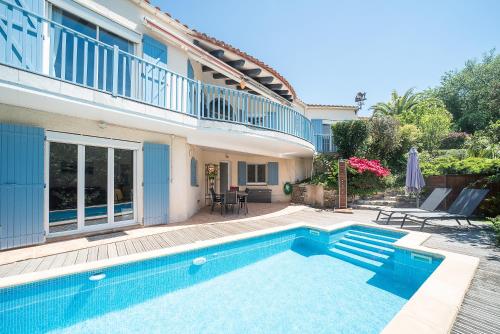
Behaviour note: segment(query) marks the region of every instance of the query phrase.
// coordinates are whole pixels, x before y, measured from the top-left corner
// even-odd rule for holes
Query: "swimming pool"
[[[384,230],[359,226],[352,226],[330,233],[308,228],[299,228],[182,253],[108,268],[99,272],[105,279],[91,280],[97,272],[76,274],[0,290],[0,322],[4,333],[134,333],[138,332],[157,333],[379,333],[441,262],[441,258],[397,248],[392,244],[404,234]]]

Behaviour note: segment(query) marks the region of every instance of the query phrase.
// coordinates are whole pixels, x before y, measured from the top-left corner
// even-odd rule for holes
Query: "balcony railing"
[[[316,151],[320,153],[333,153],[337,151],[337,149],[334,143],[333,136],[330,134],[315,134],[314,137],[314,143]]]
[[[230,122],[289,134],[313,143],[313,133],[311,121],[293,108],[274,102],[269,99],[240,91],[194,81],[134,55],[120,50],[118,46],[111,46],[4,0],[0,0],[0,63],[48,76],[60,80],[151,105],[202,119]]]

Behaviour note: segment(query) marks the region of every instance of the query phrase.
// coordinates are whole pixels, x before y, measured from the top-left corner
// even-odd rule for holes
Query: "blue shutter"
[[[0,249],[4,249],[35,244],[44,242],[44,170],[44,130],[40,128],[17,125],[0,124]]]
[[[144,93],[143,99],[145,102],[152,103],[165,107],[166,101],[166,96],[163,96],[166,92],[165,86],[166,80],[162,80],[161,85],[158,81],[158,78],[162,78],[166,76],[165,72],[160,70],[159,68],[150,66],[145,66],[142,76],[146,83],[144,86],[146,90]],[[159,41],[147,35],[143,35],[143,58],[147,61],[165,69],[167,68],[168,53],[167,46]]]
[[[143,35],[143,58],[148,61],[157,65],[161,66],[165,68],[167,67],[168,53],[167,46],[161,42],[147,35]]]
[[[190,171],[191,173],[191,186],[197,186],[197,161],[194,157],[192,158],[191,159]]]
[[[194,71],[191,63],[189,59],[187,61],[187,77],[190,79],[194,80]]]
[[[270,185],[279,185],[279,163],[277,162],[269,162],[268,165],[268,182],[266,182]]]
[[[316,150],[316,151],[321,152],[323,151],[323,142],[321,134],[322,134],[322,126],[323,120],[321,119],[311,119],[312,129],[313,127],[314,142]]]
[[[38,18],[24,14],[21,10],[0,2],[0,12],[2,18],[0,28],[0,62],[30,70],[40,72],[42,67],[42,21]],[[7,2],[23,8],[27,11],[43,16],[44,12],[44,0],[8,0]]]
[[[247,183],[247,166],[246,162],[242,161],[238,161],[238,186],[245,186]]]
[[[150,225],[165,224],[168,222],[169,207],[169,181],[170,165],[169,145],[144,143],[144,197],[144,226]]]

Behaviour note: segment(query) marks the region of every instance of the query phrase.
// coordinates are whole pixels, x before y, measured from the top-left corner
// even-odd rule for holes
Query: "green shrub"
[[[472,157],[464,159],[459,159],[452,156],[443,156],[436,158],[427,160],[421,159],[421,164],[420,165],[422,172],[425,176],[434,175],[444,175],[465,174],[488,175],[493,175],[500,172],[500,159],[478,158]]]
[[[332,125],[332,132],[334,137],[338,152],[341,158],[348,158],[354,156],[364,148],[369,135],[369,131],[367,122],[363,120],[353,120],[351,121],[344,121],[336,123]]]
[[[348,196],[356,195],[361,196],[372,194],[385,190],[390,185],[394,183],[394,178],[390,175],[385,177],[381,177],[369,171],[359,172],[354,168],[347,164],[347,178]],[[312,177],[310,181],[311,184],[323,185],[326,189],[338,189],[338,160],[324,155],[319,155],[315,158],[314,165],[315,174]]]
[[[497,245],[500,246],[500,216],[496,216],[495,218],[488,218],[488,219],[491,223],[493,230],[495,234],[495,240]]]
[[[467,133],[463,132],[450,132],[447,136],[442,139],[440,147],[442,149],[462,149],[466,141],[469,136]]]

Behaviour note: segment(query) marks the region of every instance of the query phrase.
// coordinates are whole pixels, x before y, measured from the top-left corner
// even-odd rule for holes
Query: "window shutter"
[[[190,60],[187,60],[187,77],[190,79],[194,80],[194,71],[191,63]]]
[[[247,166],[246,162],[242,161],[238,161],[238,186],[246,186],[247,182]]]
[[[270,185],[279,185],[279,163],[277,162],[269,162],[268,165],[268,182],[266,182]]]
[[[0,249],[4,249],[25,246],[45,242],[44,229],[44,140],[45,134],[44,129],[33,127],[9,124],[0,124],[0,141],[1,145],[0,154]]]
[[[191,159],[191,186],[197,186],[197,161],[194,157],[192,158]]]
[[[144,143],[144,188],[143,192],[144,204],[144,226],[162,224],[168,223],[169,205],[169,181],[170,165],[169,161],[170,157],[168,145],[147,143]]]
[[[157,65],[162,66],[166,68],[168,59],[168,50],[166,45],[159,41],[147,35],[143,35],[143,55],[144,59],[148,61]]]

